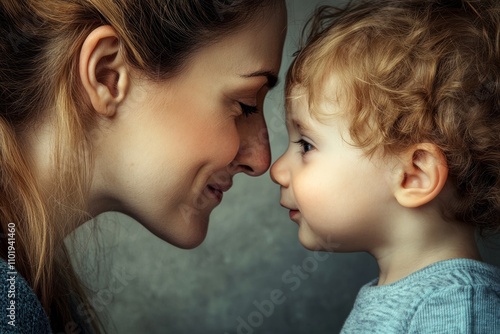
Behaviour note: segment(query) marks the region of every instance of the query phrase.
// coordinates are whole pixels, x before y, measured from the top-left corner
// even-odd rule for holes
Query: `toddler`
[[[341,333],[500,333],[500,268],[482,262],[476,244],[476,235],[487,236],[498,234],[500,227],[500,6],[498,1],[446,1],[384,0],[355,3],[343,10],[322,6],[312,18],[306,45],[298,53],[288,73],[286,83],[286,119],[290,146],[272,167],[271,176],[281,187],[281,205],[289,210],[290,219],[298,224],[300,243],[310,250],[349,252],[360,251],[369,253],[378,261],[379,278],[363,286]]]

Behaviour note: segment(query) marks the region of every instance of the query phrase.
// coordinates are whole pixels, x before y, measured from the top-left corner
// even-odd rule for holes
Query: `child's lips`
[[[300,213],[300,211],[296,209],[290,209],[289,212],[289,216],[291,220],[295,220],[293,219],[296,218]]]
[[[292,206],[287,205],[283,203],[280,203],[281,206],[289,210],[289,218],[293,220],[299,213],[300,215],[300,211]]]

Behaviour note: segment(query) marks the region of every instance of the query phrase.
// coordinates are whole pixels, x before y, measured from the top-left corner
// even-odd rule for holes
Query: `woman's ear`
[[[448,174],[448,169],[446,159],[443,153],[435,144],[427,143],[423,143],[412,146],[399,156],[399,165],[397,169],[397,181],[394,192],[397,201],[403,206],[413,208],[421,206],[433,200],[442,190],[446,182]]]
[[[129,75],[127,66],[120,51],[120,42],[117,33],[110,25],[98,27],[89,34],[84,42],[80,53],[79,66],[80,77],[85,90],[95,111],[104,116],[111,117],[115,114],[118,106],[123,100],[127,92],[129,84]]]

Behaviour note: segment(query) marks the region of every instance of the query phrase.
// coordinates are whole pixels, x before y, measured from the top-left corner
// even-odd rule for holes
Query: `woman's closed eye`
[[[314,146],[305,140],[303,139],[301,139],[293,143],[300,145],[301,149],[301,154],[305,154],[310,151],[314,149]]]
[[[247,117],[248,117],[253,114],[258,113],[258,109],[257,106],[252,106],[239,102],[239,104],[242,110],[243,114]]]

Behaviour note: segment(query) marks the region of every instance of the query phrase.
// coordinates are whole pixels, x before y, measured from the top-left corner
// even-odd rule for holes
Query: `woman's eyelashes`
[[[293,143],[300,145],[301,149],[301,154],[305,154],[310,151],[314,149],[314,146],[305,140],[303,139],[301,139]]]
[[[257,106],[252,106],[239,102],[239,104],[243,113],[246,117],[250,117],[249,116],[258,112],[258,110]]]

